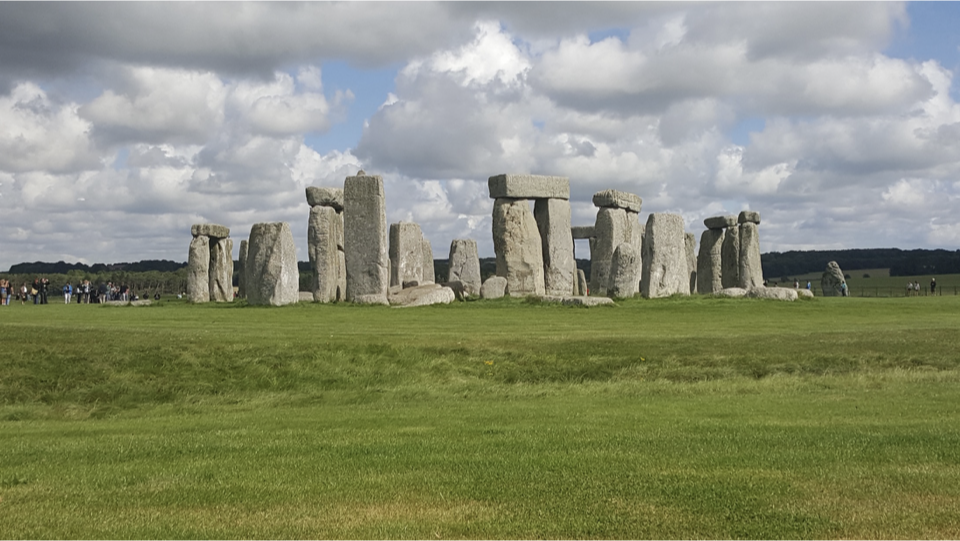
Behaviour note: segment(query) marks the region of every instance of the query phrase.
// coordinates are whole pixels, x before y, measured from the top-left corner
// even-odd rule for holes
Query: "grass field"
[[[0,330],[5,342],[0,371],[0,534],[10,538],[957,538],[960,523],[960,296],[899,299],[836,298],[789,302],[699,297],[624,301],[613,307],[574,308],[510,299],[411,309],[306,304],[280,308],[162,302],[150,307],[66,306],[0,307]]]

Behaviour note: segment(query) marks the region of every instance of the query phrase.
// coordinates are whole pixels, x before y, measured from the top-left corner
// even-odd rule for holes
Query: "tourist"
[[[64,297],[65,305],[69,305],[71,301],[73,290],[72,286],[69,282],[63,286],[62,290]]]
[[[841,282],[841,296],[845,297],[848,296],[848,292],[847,285],[845,282]]]
[[[794,285],[795,289],[799,289],[800,285],[799,280],[795,279]]]
[[[7,305],[8,291],[9,287],[8,285],[8,281],[4,279],[0,279],[0,305]]]
[[[25,300],[26,300],[28,293],[28,287],[26,282],[24,282],[21,287],[21,296],[20,294],[21,305],[23,305]]]
[[[936,279],[935,277],[931,279],[930,287],[930,291],[931,295],[934,295],[936,290]]]
[[[811,282],[809,281],[807,281],[806,285],[806,289],[809,290],[811,290]]]

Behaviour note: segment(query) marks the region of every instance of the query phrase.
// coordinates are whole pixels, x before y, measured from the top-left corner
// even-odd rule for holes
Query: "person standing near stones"
[[[24,303],[27,298],[28,292],[29,292],[28,287],[26,282],[23,282],[23,283],[20,289],[20,295],[21,305],[24,305]]]
[[[936,290],[936,279],[935,277],[931,279],[930,288],[931,295],[934,295]]]
[[[64,285],[62,290],[64,297],[64,301],[66,305],[70,304],[73,292],[73,287],[69,282],[65,285]]]

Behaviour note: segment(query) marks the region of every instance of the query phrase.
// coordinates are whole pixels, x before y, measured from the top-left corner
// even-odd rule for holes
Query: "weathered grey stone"
[[[189,250],[187,272],[187,293],[189,301],[195,303],[209,302],[209,286],[210,240],[206,235],[202,236],[194,236],[190,243]]]
[[[482,283],[476,240],[470,239],[456,239],[451,242],[449,256],[448,282],[461,282],[466,293],[470,295],[479,295]]]
[[[738,224],[751,223],[758,225],[761,223],[760,217],[760,213],[756,211],[751,211],[745,210],[740,212],[738,219]]]
[[[339,261],[337,291],[337,301],[342,301],[346,299],[346,272],[345,255],[342,250],[338,250],[338,257]]]
[[[575,282],[576,265],[574,257],[573,239],[571,232],[570,205],[569,200],[555,199],[539,199],[535,201],[534,214],[541,240],[543,255],[545,293],[553,295],[569,295],[573,293]]]
[[[578,283],[578,287],[577,296],[588,296],[589,293],[588,284],[584,270],[579,269],[577,271]]]
[[[723,296],[739,298],[737,297],[745,297],[747,293],[747,290],[742,288],[736,287],[731,287],[729,288],[725,288],[719,291],[718,294]]]
[[[722,276],[722,261],[721,256],[722,244],[725,233],[724,229],[712,228],[704,231],[701,236],[699,252],[697,260],[697,292],[701,294],[714,294],[723,289]]]
[[[232,282],[233,274],[233,262],[232,255],[233,241],[229,238],[216,239],[210,238],[210,255],[209,278],[210,300],[216,302],[232,302],[234,298],[234,291]]]
[[[320,206],[324,206],[333,208],[338,212],[342,212],[344,207],[343,193],[343,189],[332,187],[315,187],[311,186],[306,188],[306,198],[308,203],[311,207]]]
[[[642,199],[638,196],[634,194],[611,189],[596,192],[592,198],[594,206],[602,208],[619,208],[639,213],[642,207]]]
[[[728,215],[726,216],[717,216],[708,218],[704,220],[704,225],[710,229],[722,229],[737,226],[738,224],[738,216]]]
[[[523,200],[501,198],[495,200],[493,212],[493,237],[497,268],[497,275],[507,279],[506,293],[511,296],[544,295],[544,283],[542,245],[536,222],[527,202]]]
[[[732,287],[739,287],[740,249],[740,240],[739,227],[729,227],[725,231],[721,249],[721,265],[722,269],[721,278],[722,285],[724,289]]]
[[[685,233],[685,240],[687,271],[689,278],[689,293],[693,294],[697,292],[697,266],[696,243],[696,236],[692,233]]]
[[[598,210],[595,227],[596,239],[591,245],[591,267],[590,294],[598,296],[605,296],[609,288],[610,270],[613,254],[617,246],[625,242],[632,243],[632,235],[634,230],[627,211],[623,209],[606,207]]]
[[[647,219],[644,247],[641,287],[641,294],[648,299],[668,296],[675,294],[689,294],[689,275],[687,271],[686,249],[683,218],[679,215],[663,213],[651,213]]]
[[[339,284],[340,252],[337,247],[337,238],[343,234],[340,230],[342,226],[341,219],[334,208],[326,206],[312,206],[310,212],[308,227],[308,255],[310,264],[314,274],[311,285],[311,289],[314,301],[322,303],[335,302],[337,298],[337,289]]]
[[[569,200],[569,181],[568,177],[519,174],[502,174],[489,177],[488,182],[489,193],[491,198],[529,199],[552,198]]]
[[[434,283],[404,289],[401,291],[390,295],[389,300],[390,305],[397,307],[408,307],[423,306],[435,304],[449,304],[455,300],[455,295],[452,289]]]
[[[607,292],[610,297],[625,298],[633,297],[638,291],[639,280],[636,273],[637,254],[632,243],[620,243],[616,249],[611,260],[609,287]]]
[[[814,293],[810,290],[803,288],[805,289],[797,289],[796,291],[798,295],[798,299],[800,297],[814,298]]]
[[[463,283],[459,281],[452,281],[440,283],[441,286],[451,289],[454,293],[456,301],[465,301],[467,296]]]
[[[738,286],[747,289],[763,286],[763,274],[761,262],[758,227],[756,223],[746,222],[739,225],[740,247]]]
[[[425,284],[421,284],[419,280],[412,280],[410,281],[406,281],[402,283],[402,285],[401,289],[405,289],[410,288],[417,287],[421,285],[427,285]]]
[[[543,302],[554,303],[558,303],[567,306],[581,306],[588,307],[606,305],[614,305],[615,303],[612,298],[604,297],[570,296],[545,296],[540,298]]]
[[[422,237],[421,238],[422,247],[421,251],[422,255],[422,274],[420,282],[422,284],[428,284],[435,283],[435,275],[434,258],[431,245],[429,241]]]
[[[299,302],[299,274],[295,246],[289,223],[280,223],[258,223],[253,225],[249,239],[246,272],[247,295],[248,303],[252,305],[268,305],[279,306]]]
[[[842,296],[843,290],[843,284],[845,284],[845,278],[843,272],[836,261],[830,261],[827,265],[825,270],[821,278],[821,282],[822,296],[827,297]]]
[[[777,300],[784,301],[797,301],[798,295],[797,290],[792,288],[770,287],[765,287],[761,286],[748,289],[746,295],[749,298],[756,298]]]
[[[397,285],[407,281],[420,281],[423,276],[423,238],[421,229],[418,224],[410,222],[398,222],[390,225],[389,251],[390,265],[390,285]]]
[[[298,302],[311,302],[314,300],[314,296],[312,292],[306,291],[298,291]]]
[[[482,299],[495,299],[503,297],[506,292],[507,281],[506,278],[499,276],[491,276],[481,284],[480,295]]]
[[[643,240],[645,225],[640,223],[639,218],[639,214],[629,210],[627,212],[627,221],[631,229],[630,241],[633,245],[636,256],[636,266],[635,273],[637,284],[637,292],[641,291],[639,285],[642,275],[642,264]]]
[[[205,236],[217,239],[229,237],[230,231],[228,227],[216,224],[194,224],[191,228],[191,232],[194,237]]]
[[[390,284],[385,200],[382,177],[364,174],[345,178],[344,185],[344,249],[346,272],[346,301],[361,303],[387,304],[387,289]]]
[[[238,296],[241,298],[246,298],[246,293],[245,266],[248,250],[248,240],[244,239],[240,241],[237,273],[238,275]]]
[[[571,226],[571,234],[573,239],[589,239],[595,237],[595,226]]]

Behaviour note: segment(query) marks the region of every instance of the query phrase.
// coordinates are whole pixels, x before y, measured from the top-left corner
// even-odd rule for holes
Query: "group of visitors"
[[[907,283],[907,296],[919,296],[921,293],[921,286],[919,281],[913,281]]]
[[[98,286],[91,284],[90,280],[82,280],[75,286],[69,282],[64,285],[61,290],[65,304],[75,303],[79,304],[102,303],[113,301],[135,301],[140,299],[126,284],[102,283]],[[11,283],[9,279],[4,278],[0,279],[0,305],[9,305],[11,300],[19,299],[22,305],[32,300],[33,304],[48,304],[48,295],[50,288],[50,281],[44,277],[37,277],[30,283],[24,282],[19,288]],[[159,291],[153,298],[160,300]]]
[[[9,280],[5,279],[0,279],[0,305],[9,305],[10,301],[16,294],[14,291],[14,287]],[[24,283],[24,290],[26,286]]]

